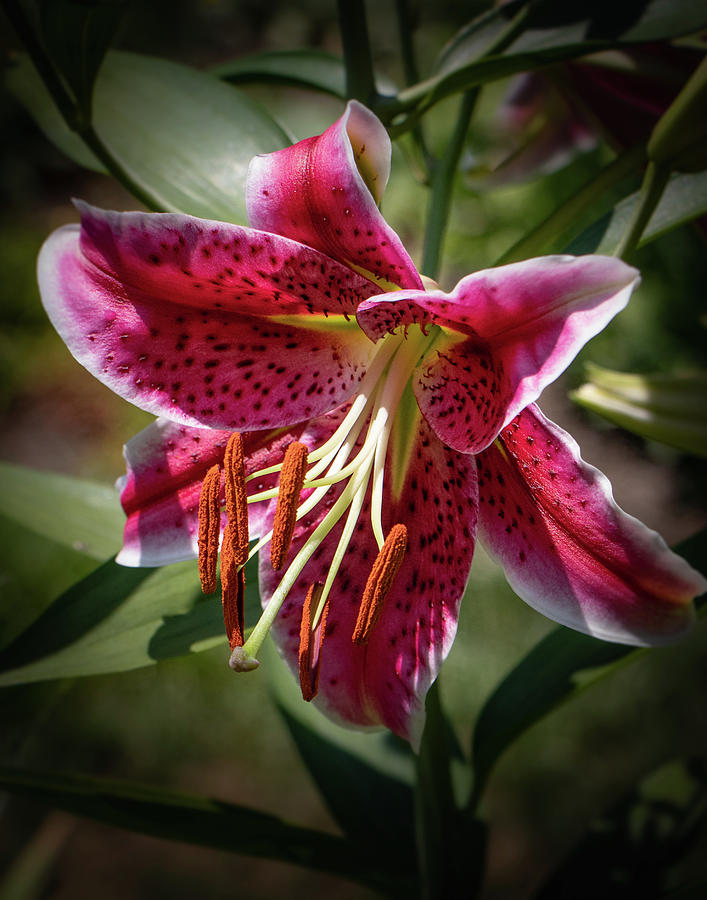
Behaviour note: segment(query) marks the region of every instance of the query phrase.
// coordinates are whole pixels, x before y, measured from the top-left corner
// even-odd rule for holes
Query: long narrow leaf
[[[707,214],[707,171],[694,174],[689,173],[673,175],[638,244],[642,246],[681,225]],[[613,210],[585,230],[566,247],[566,252],[578,255],[590,253],[612,253],[629,224],[638,198],[638,192],[622,200]]]
[[[208,798],[175,793],[144,785],[78,775],[62,775],[1,767],[0,786],[9,791],[35,797],[56,807],[111,825],[170,840],[184,841],[207,847],[300,865],[367,885],[392,897],[407,897],[411,889],[411,873],[385,869],[385,848],[377,859],[370,854],[362,856],[350,842],[338,837],[288,823],[276,817],[245,807]]]
[[[506,749],[526,730],[553,710],[610,673],[616,666],[628,664],[653,651],[647,648],[636,649],[630,646],[608,643],[560,626],[540,641],[502,681],[487,700],[477,720],[472,747],[472,763],[474,771],[474,787],[472,806],[479,799],[492,769]],[[694,566],[704,569],[707,558],[707,529],[675,548]],[[707,605],[702,604],[701,612],[707,612]]]
[[[707,25],[707,13],[704,7],[689,0],[653,0],[609,12],[600,4],[585,3],[572,7],[558,1],[538,4],[527,23],[527,28],[506,53],[480,58],[485,49],[475,29],[467,27],[448,45],[437,64],[437,70],[432,77],[401,92],[391,110],[395,113],[416,108],[418,112],[427,109],[447,96],[521,72],[532,71],[626,44],[668,39],[696,32]]]
[[[82,676],[124,671],[149,665],[165,659],[205,650],[223,643],[226,651],[221,605],[217,597],[202,598],[195,563],[187,562],[158,569],[130,569],[109,561],[72,587],[56,601],[0,655],[0,686],[28,683],[56,678]],[[247,604],[257,604],[257,580],[254,561],[248,568]]]
[[[363,845],[386,845],[392,855],[414,869],[415,839],[413,832],[413,757],[409,745],[388,732],[362,733],[345,729],[323,716],[314,703],[303,703],[298,683],[269,642],[263,648],[261,659],[277,706],[307,768],[331,814],[345,833]]]

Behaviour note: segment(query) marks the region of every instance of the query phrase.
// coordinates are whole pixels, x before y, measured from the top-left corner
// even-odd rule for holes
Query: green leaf
[[[588,363],[587,368],[588,382],[569,394],[574,401],[635,434],[669,445],[701,457],[707,457],[707,411],[704,400],[707,390],[707,373],[696,373],[680,375],[647,375],[616,372]]]
[[[86,480],[0,462],[0,513],[14,520],[35,533],[97,559],[104,560],[117,552],[121,546],[124,518],[116,488]]]
[[[156,569],[121,567],[111,560],[77,583],[61,596],[0,655],[0,687],[59,678],[124,671],[152,664],[164,659],[203,651],[222,644],[227,655],[220,600],[216,597],[204,598],[200,589],[196,564],[190,561]],[[251,607],[257,603],[257,563],[254,559],[248,566],[246,601]]]
[[[367,847],[386,846],[391,854],[411,872],[415,869],[415,839],[412,831],[413,815],[413,759],[410,745],[386,731],[368,733],[356,732],[340,727],[324,716],[317,707],[317,701],[306,703],[302,700],[299,685],[275,650],[271,642],[266,642],[259,656],[262,669],[266,674],[278,708],[304,762],[333,817],[346,834]]]
[[[233,84],[270,83],[293,86],[320,91],[342,99],[346,99],[346,75],[343,61],[340,57],[318,50],[296,50],[272,51],[249,55],[220,65],[211,70],[211,74]]]
[[[94,129],[107,148],[136,184],[156,199],[164,210],[235,222],[246,222],[245,182],[249,160],[256,154],[274,151],[290,143],[286,134],[256,102],[213,76],[165,60],[115,51],[107,56],[97,79],[94,94]],[[48,138],[77,163],[101,172],[101,166],[64,122],[34,68],[25,56],[8,74],[8,87],[27,109]]]
[[[92,95],[96,76],[114,36],[127,5],[127,0],[40,0],[40,20],[43,42],[53,62],[71,89],[78,104],[86,113],[90,113]]]
[[[437,680],[431,686],[426,698],[426,718],[417,760],[416,821],[422,885],[421,895],[426,898],[459,897],[463,896],[476,897],[483,872],[486,841],[486,826],[471,814],[462,812],[456,803],[452,775],[452,763],[456,750],[456,737],[441,705],[439,685]]]
[[[625,44],[667,39],[693,33],[707,25],[707,12],[704,7],[689,0],[656,0],[610,8],[588,1],[569,5],[559,0],[535,4],[526,23],[526,29],[505,53],[480,58],[485,46],[475,29],[467,27],[448,45],[437,64],[435,74],[427,80],[400,92],[388,111],[388,115],[416,108],[419,113],[452,94],[520,72],[532,71]]]
[[[508,0],[508,2],[496,6],[478,16],[462,28],[444,48],[437,60],[435,70],[437,75],[450,72],[474,60],[478,60],[485,55],[508,26],[515,15],[527,4],[527,0]]]
[[[638,247],[642,246],[672,230],[707,213],[707,171],[695,174],[680,174],[672,176],[642,235]],[[631,221],[639,196],[637,191],[616,205],[612,211],[590,226],[567,246],[566,252],[577,255],[592,253],[612,254]]]
[[[578,51],[591,52],[596,43],[618,44],[665,40],[697,32],[707,24],[707,14],[704,8],[688,0],[640,0],[624,4],[621,8],[611,7],[588,0],[568,4],[563,0],[544,0],[533,3],[508,3],[478,18],[460,30],[444,49],[436,64],[437,74],[449,73],[480,59],[486,49],[521,8],[528,5],[528,13],[524,30],[505,55],[512,58],[520,52],[566,49],[573,47]]]
[[[385,845],[390,856],[412,873],[416,869],[413,821],[414,800],[412,788],[393,776],[383,773],[354,753],[321,736],[283,706],[277,705],[303,760],[332,816],[345,834],[369,849]]]
[[[492,769],[505,750],[526,730],[553,710],[619,667],[633,662],[653,650],[608,643],[564,627],[558,627],[539,642],[504,679],[486,701],[477,719],[472,746],[472,762],[475,780],[471,807],[475,807],[482,793]],[[707,558],[707,528],[674,549],[696,567],[704,569]],[[707,611],[707,603],[699,606],[703,613]]]
[[[35,798],[59,808],[103,823],[169,840],[184,841],[201,846],[299,865],[351,880],[382,891],[390,897],[408,897],[414,888],[412,873],[393,869],[386,865],[385,847],[381,847],[378,858],[358,853],[352,843],[339,837],[288,823],[274,816],[246,807],[209,798],[173,792],[135,783],[76,775],[65,775],[0,767],[0,784],[5,790]]]
[[[533,900],[595,900],[596,896],[619,898],[626,896],[626,888],[630,884],[632,896],[659,897],[663,900],[681,895],[665,892],[665,885],[676,883],[676,876],[684,873],[686,860],[700,850],[698,844],[707,823],[707,787],[704,767],[696,760],[673,760],[664,763],[621,795],[613,797],[609,806],[603,810],[549,878],[533,896]]]

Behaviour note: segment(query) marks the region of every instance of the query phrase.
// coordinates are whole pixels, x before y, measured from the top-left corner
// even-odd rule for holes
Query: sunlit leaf
[[[293,86],[321,91],[342,99],[346,99],[346,74],[342,59],[327,52],[311,49],[264,52],[246,56],[221,64],[210,71],[212,74],[233,84],[270,83]]]
[[[125,518],[120,506],[117,490],[113,487],[82,479],[0,462],[0,513],[38,534],[99,560],[105,560],[120,549]]]
[[[290,142],[286,134],[260,106],[233,87],[208,74],[164,60],[135,54],[110,52],[100,71],[94,91],[94,128],[106,146],[138,186],[144,188],[166,211],[179,211],[202,217],[238,222],[246,222],[244,187],[249,161],[254,155],[282,148]],[[63,122],[41,80],[25,56],[8,73],[8,85],[49,138],[77,163],[101,171],[101,166]]]
[[[587,370],[588,381],[570,394],[574,401],[635,434],[669,445],[701,457],[707,457],[707,409],[704,402],[707,391],[707,373],[676,375],[647,375],[616,372],[588,363]]]
[[[642,235],[639,246],[644,245],[681,225],[707,214],[707,171],[695,174],[679,174],[672,177]],[[613,210],[589,227],[566,247],[566,252],[578,255],[590,253],[612,253],[629,224],[639,195],[635,193],[615,206]]]
[[[480,797],[491,771],[502,754],[520,735],[550,712],[622,665],[627,665],[654,650],[609,643],[560,626],[540,641],[500,683],[485,703],[476,722],[472,747],[472,763],[474,771],[474,801]],[[707,529],[674,548],[694,566],[704,570],[707,559]],[[701,614],[707,612],[707,604],[700,604]]]
[[[36,798],[42,802],[103,823],[165,839],[186,842],[206,847],[299,865],[354,881],[382,891],[388,896],[403,898],[409,896],[414,884],[412,872],[392,868],[385,856],[385,847],[381,847],[378,855],[358,853],[350,840],[288,823],[274,816],[246,807],[209,798],[173,792],[146,785],[79,775],[64,775],[0,767],[0,786],[8,791]]]
[[[24,528],[16,521],[0,514],[0,571],[2,575],[2,588],[0,592],[0,648],[6,647],[31,625],[59,594],[90,573],[96,566],[95,559]]]
[[[222,644],[227,655],[220,599],[216,597],[204,598],[201,592],[195,563],[190,561],[155,569],[126,568],[111,560],[77,583],[61,596],[13,643],[0,654],[0,687],[51,679],[124,671],[149,665],[168,658],[202,651]],[[256,564],[254,560],[248,568],[247,602],[252,608],[258,601]]]

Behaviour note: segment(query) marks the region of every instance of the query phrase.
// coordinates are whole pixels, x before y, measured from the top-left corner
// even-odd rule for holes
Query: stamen
[[[299,656],[299,673],[300,683],[303,699],[308,702],[312,700],[318,692],[320,670],[321,652],[325,631],[329,604],[326,600],[316,625],[312,627],[319,605],[324,585],[320,583],[310,585],[303,606],[300,633]]]
[[[224,535],[224,544],[227,536],[232,545],[232,555],[236,566],[243,566],[248,558],[248,547],[249,543],[247,497],[244,454],[242,438],[239,433],[234,433],[229,440],[226,449],[224,459],[225,493],[226,509],[229,526]]]
[[[361,645],[366,644],[373,629],[381,613],[385,601],[404,558],[407,546],[407,527],[402,524],[396,524],[391,529],[374,563],[365,588],[357,620],[352,637],[352,642]]]
[[[271,544],[271,562],[274,570],[278,571],[284,566],[293,536],[297,515],[297,509],[306,472],[308,451],[306,445],[293,441],[287,448],[283,462],[273,526],[273,534]]]
[[[237,536],[233,533],[236,529],[233,523],[229,522],[224,533],[221,555],[221,569],[222,603],[225,631],[232,651],[244,644],[244,609],[245,571],[237,561],[234,550],[237,546]]]
[[[198,567],[202,590],[206,594],[215,592],[217,584],[217,566],[220,525],[220,504],[219,500],[220,486],[220,471],[218,465],[214,465],[208,471],[203,481],[199,502],[198,519]]]

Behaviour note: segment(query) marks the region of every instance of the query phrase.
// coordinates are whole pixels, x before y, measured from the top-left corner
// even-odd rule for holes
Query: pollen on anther
[[[271,543],[271,562],[274,570],[278,571],[284,566],[294,532],[299,501],[307,466],[308,451],[306,445],[293,441],[287,448],[283,462],[273,525],[273,533]]]
[[[229,522],[226,528],[222,545],[221,560],[221,578],[223,615],[226,634],[231,650],[244,644],[244,610],[245,572],[241,564],[237,563],[234,550],[238,542],[235,534],[229,533],[235,531],[234,524]]]
[[[366,644],[374,627],[380,616],[385,601],[392,587],[395,578],[403,561],[407,547],[407,529],[405,525],[398,523],[391,528],[374,563],[366,584],[352,638],[353,643],[361,645]]]
[[[236,566],[243,566],[247,560],[249,540],[247,498],[244,453],[242,437],[239,433],[234,433],[227,443],[224,460],[225,495],[227,518],[230,527],[224,535],[224,543],[227,536],[232,544],[231,548]]]
[[[323,590],[323,586],[320,582],[310,585],[303,606],[300,630],[299,657],[299,673],[300,683],[303,699],[309,703],[318,693],[322,645],[325,633],[329,602],[327,598],[316,627],[312,630],[312,624]]]
[[[206,594],[215,592],[217,584],[217,567],[220,524],[220,504],[219,500],[220,486],[220,472],[218,464],[208,470],[203,482],[200,495],[198,515],[198,567],[202,590]]]

